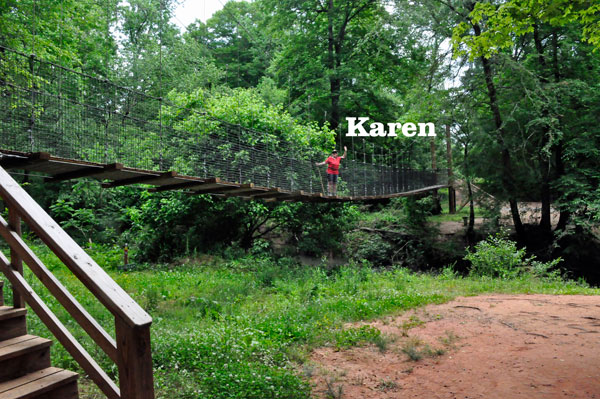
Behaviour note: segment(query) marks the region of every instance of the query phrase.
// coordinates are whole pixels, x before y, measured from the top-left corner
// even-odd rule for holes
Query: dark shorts
[[[333,184],[337,183],[338,176],[337,174],[333,174],[327,173],[327,180],[330,182],[335,183]]]

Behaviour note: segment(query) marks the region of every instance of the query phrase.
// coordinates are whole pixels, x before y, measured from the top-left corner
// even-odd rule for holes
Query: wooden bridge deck
[[[392,198],[422,195],[435,190],[447,187],[447,185],[437,185],[399,193],[387,194],[372,196],[327,196],[320,193],[311,193],[303,191],[291,191],[268,187],[257,186],[251,183],[239,183],[224,181],[217,177],[209,178],[204,178],[182,175],[174,171],[162,172],[127,167],[119,163],[105,164],[56,157],[44,152],[30,153],[0,150],[0,166],[8,170],[21,170],[43,174],[46,182],[57,182],[85,177],[89,177],[102,181],[102,186],[106,188],[137,184],[143,184],[153,186],[149,191],[154,192],[159,192],[171,190],[182,190],[191,194],[208,194],[225,197],[241,197],[247,199],[270,201],[334,202],[343,202],[354,201],[370,203],[382,202]]]

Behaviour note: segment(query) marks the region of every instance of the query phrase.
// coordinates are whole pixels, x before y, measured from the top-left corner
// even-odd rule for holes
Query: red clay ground
[[[395,398],[454,399],[491,398],[514,399],[557,398],[600,398],[600,296],[493,295],[463,298],[441,305],[428,306],[397,317],[370,323],[387,337],[389,342],[383,353],[374,345],[339,351],[329,348],[321,348],[314,351],[309,364],[313,365],[311,381],[315,384],[315,398],[372,399]],[[417,355],[421,354],[423,358],[417,361],[410,360],[403,349]]]

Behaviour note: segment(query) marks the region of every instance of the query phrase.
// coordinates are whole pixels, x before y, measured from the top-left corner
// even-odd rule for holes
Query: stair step
[[[31,335],[24,335],[22,336],[10,339],[0,342],[0,383],[15,378],[20,377],[31,372],[50,367],[50,347],[53,341]]]
[[[0,306],[0,341],[6,340],[27,334],[26,318],[27,310],[23,308],[16,308],[5,306]]]
[[[52,398],[71,399],[78,398],[77,381],[78,374],[73,372],[53,367],[49,367],[44,369],[36,371],[15,379],[0,384],[0,399],[18,399],[41,398],[48,399]]]
[[[27,314],[27,310],[24,308],[16,308],[5,306],[0,306],[0,322],[11,318],[20,316],[24,316]]]

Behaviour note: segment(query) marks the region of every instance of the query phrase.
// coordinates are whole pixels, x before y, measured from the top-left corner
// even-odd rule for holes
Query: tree
[[[227,2],[222,9],[214,13],[212,17],[204,23],[197,21],[188,27],[188,35],[203,44],[214,60],[216,67],[223,71],[225,84],[229,87],[256,87],[265,74],[270,62],[275,45],[272,38],[265,34],[264,26],[264,15],[258,3],[241,1],[239,2]]]
[[[391,87],[398,88],[388,83],[397,79],[399,66],[403,64],[395,51],[389,16],[382,4],[373,0],[362,0],[284,1],[264,0],[262,4],[269,16],[271,32],[281,41],[282,49],[275,56],[271,69],[280,86],[289,88],[289,103],[293,113],[323,122],[327,121],[332,129],[337,130],[350,109],[368,111],[369,105],[374,109],[384,108],[384,104],[395,106],[386,92]]]
[[[115,23],[113,12],[116,1],[108,0],[103,4],[90,0],[75,1],[71,0],[60,1],[10,0],[0,3],[0,42],[4,46],[30,54],[34,54],[43,59],[57,63],[70,68],[80,69],[105,76],[116,54],[116,45],[109,28]]]
[[[483,54],[476,52],[470,52],[468,56],[472,59],[476,58],[480,61],[488,97],[488,101],[494,124],[496,140],[501,152],[501,166],[502,170],[501,179],[503,189],[509,203],[514,226],[518,236],[523,238],[525,233],[519,212],[517,198],[518,189],[516,183],[516,178],[511,153],[508,142],[509,140],[509,133],[505,126],[499,103],[497,86],[494,80],[494,73],[491,60]],[[469,18],[469,14],[474,10],[475,4],[469,1],[465,1],[455,6],[449,3],[446,3],[456,14],[464,19],[454,31],[453,39],[456,47],[464,42],[472,42],[486,33],[481,24],[476,21]]]
[[[528,131],[528,137],[535,139],[525,143],[528,154],[537,164],[537,177],[542,208],[541,229],[546,232],[550,231],[550,210],[552,198],[559,199],[560,215],[557,230],[564,230],[572,212],[579,213],[597,200],[586,196],[591,202],[574,210],[572,204],[578,202],[573,195],[567,202],[564,190],[572,192],[561,182],[579,180],[580,172],[567,166],[577,158],[588,163],[592,154],[582,148],[566,157],[565,148],[580,140],[581,127],[574,128],[566,117],[573,105],[564,102],[566,98],[570,98],[574,90],[580,93],[582,99],[587,98],[586,90],[579,92],[583,87],[598,81],[598,57],[592,53],[592,47],[583,41],[590,43],[597,48],[600,43],[598,5],[587,2],[542,1],[530,2],[511,0],[499,4],[487,3],[474,3],[465,19],[454,31],[454,44],[461,54],[467,54],[472,58],[480,58],[484,64],[511,49],[513,59],[523,68],[519,80],[515,82],[530,101],[527,118],[523,125]],[[478,34],[466,35],[470,25],[474,27],[484,24],[486,29]],[[583,118],[586,128],[595,131],[597,127]],[[573,135],[574,130],[580,132],[578,136]]]

